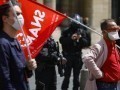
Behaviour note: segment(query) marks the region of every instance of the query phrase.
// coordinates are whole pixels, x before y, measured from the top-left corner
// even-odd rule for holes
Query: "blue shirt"
[[[18,42],[15,38],[12,38],[8,36],[5,32],[1,31],[0,34],[0,90],[28,90],[27,87],[27,81],[25,75],[25,70],[26,64],[25,57],[19,43]]]

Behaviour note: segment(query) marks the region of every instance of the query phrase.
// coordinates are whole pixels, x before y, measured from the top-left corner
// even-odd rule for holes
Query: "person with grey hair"
[[[116,46],[116,40],[118,40],[120,38],[118,34],[118,32],[120,28],[113,19],[106,19],[101,22],[101,28],[103,37],[99,42],[95,44],[90,47],[90,52],[89,52],[83,56],[83,62],[88,69],[90,73],[89,72],[89,77],[86,84],[85,89],[86,90],[117,90],[117,84],[120,79],[120,54],[118,48]]]

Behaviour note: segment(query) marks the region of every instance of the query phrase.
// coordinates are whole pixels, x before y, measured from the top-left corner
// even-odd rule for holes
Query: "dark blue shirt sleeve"
[[[9,63],[9,53],[8,55],[9,51],[9,47],[7,45],[1,44],[0,45],[0,78],[2,81],[2,85],[3,83],[2,87],[6,90],[15,90],[12,84],[10,76]],[[2,58],[1,59],[1,57],[2,57]]]

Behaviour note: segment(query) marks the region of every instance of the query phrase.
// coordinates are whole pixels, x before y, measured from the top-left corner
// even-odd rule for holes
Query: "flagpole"
[[[103,35],[99,33],[93,29],[89,27],[78,21],[68,16],[67,17],[67,18],[75,22],[76,23],[77,23],[90,30],[94,32],[100,36],[101,36]]]
[[[93,29],[89,27],[78,21],[68,16],[67,17],[67,18],[75,22],[76,23],[77,23],[90,30],[94,32],[100,36],[104,36]],[[119,47],[116,43],[116,45],[114,45],[120,49],[120,45]]]
[[[11,1],[12,0],[9,0],[9,4],[12,8],[16,18],[17,18],[17,20],[20,26],[21,30],[23,34],[23,38],[24,38],[27,49],[29,57],[28,58],[30,61],[32,59],[29,46],[27,42],[27,40],[23,29],[19,21],[16,13],[13,7],[13,5]]]

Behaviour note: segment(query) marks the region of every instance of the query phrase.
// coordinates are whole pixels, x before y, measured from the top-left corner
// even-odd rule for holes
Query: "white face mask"
[[[115,31],[113,32],[109,32],[108,35],[109,39],[115,41],[113,40],[117,40],[120,39],[118,32],[119,31]]]
[[[14,24],[12,26],[15,30],[21,30],[21,27],[23,27],[24,24],[24,19],[23,16],[20,14],[19,16],[17,16],[17,18],[14,18],[15,21]],[[18,18],[18,20],[17,19]],[[19,22],[18,22],[19,21]]]

